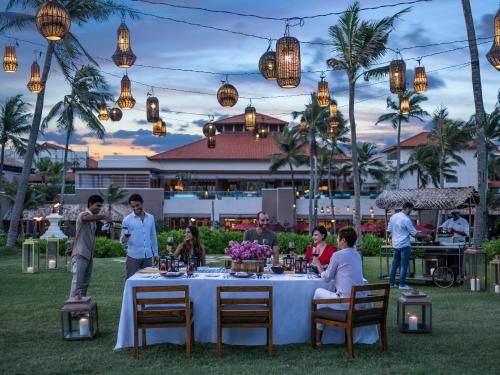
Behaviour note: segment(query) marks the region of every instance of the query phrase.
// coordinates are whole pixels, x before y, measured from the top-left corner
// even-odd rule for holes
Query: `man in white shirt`
[[[413,289],[405,283],[406,279],[406,275],[409,263],[411,252],[410,235],[414,237],[427,237],[427,235],[417,232],[409,216],[414,206],[410,201],[403,204],[402,211],[391,216],[387,230],[392,234],[393,260],[390,272],[389,280],[391,287],[395,287],[395,278],[397,270],[400,266],[400,278],[399,289]]]
[[[468,223],[465,219],[460,216],[460,211],[457,209],[452,209],[451,212],[452,217],[444,222],[440,227],[441,228],[445,229],[449,232],[453,234],[453,237],[457,237],[460,240],[464,240],[469,234],[470,227]]]

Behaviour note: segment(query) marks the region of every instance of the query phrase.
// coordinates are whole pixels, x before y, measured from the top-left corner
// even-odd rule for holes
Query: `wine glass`
[[[295,248],[295,243],[293,241],[289,241],[291,242],[288,242],[288,253],[290,253],[295,252],[296,246]]]
[[[130,237],[131,237],[131,234],[128,228],[129,227],[123,227],[123,230],[124,236],[127,240],[127,241],[124,245],[124,248],[127,249],[128,247],[128,241]]]
[[[168,254],[170,254],[172,253],[172,249],[174,244],[174,238],[172,236],[168,236],[167,239],[167,246],[166,246]]]

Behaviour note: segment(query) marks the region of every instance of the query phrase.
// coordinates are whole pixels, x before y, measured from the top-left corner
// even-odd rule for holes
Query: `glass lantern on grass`
[[[467,248],[464,252],[465,275],[464,280],[464,284],[465,288],[470,290],[474,292],[485,291],[487,288],[487,271],[486,254],[482,248]]]
[[[401,332],[408,333],[428,333],[432,332],[432,302],[427,298],[426,294],[418,292],[416,289],[410,292],[404,293],[399,297],[397,307],[397,324]]]
[[[72,298],[67,300],[61,310],[61,323],[63,339],[66,340],[85,340],[92,339],[98,334],[98,313],[96,301],[92,301],[90,297],[81,297],[80,299]]]
[[[57,269],[58,265],[59,240],[54,236],[50,236],[47,241],[46,256],[46,265],[47,269],[51,270],[52,269]]]
[[[40,258],[39,245],[38,240],[28,239],[23,242],[22,247],[22,273],[35,273],[39,271]]]
[[[490,265],[491,279],[491,287],[492,291],[496,293],[500,293],[500,259],[498,255],[494,257],[494,259],[489,263]]]

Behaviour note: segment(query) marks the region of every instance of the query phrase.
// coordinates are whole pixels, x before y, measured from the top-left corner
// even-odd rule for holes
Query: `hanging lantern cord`
[[[269,42],[267,50],[267,52],[271,50],[272,46],[273,39],[271,38],[269,38]]]
[[[323,81],[326,77],[326,75],[324,71],[322,71],[320,75],[320,79]]]
[[[418,66],[422,65],[421,64],[422,57],[421,59],[421,57],[415,60],[418,62]]]
[[[208,116],[210,122],[212,122],[214,119],[214,115],[210,114]]]

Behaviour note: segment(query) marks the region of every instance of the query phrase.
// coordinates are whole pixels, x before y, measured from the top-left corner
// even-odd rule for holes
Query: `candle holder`
[[[489,262],[490,266],[491,282],[490,283],[492,292],[500,294],[500,259],[498,255],[496,255],[490,263]]]
[[[190,274],[191,274],[197,270],[199,263],[198,257],[194,256],[192,256],[188,258],[188,262],[186,266],[187,273]]]
[[[306,273],[306,268],[307,262],[303,257],[299,257],[299,258],[295,260],[294,268],[296,274],[302,274]]]
[[[167,261],[167,270],[170,272],[178,272],[179,270],[179,261],[173,256],[171,256]]]
[[[22,247],[22,273],[36,273],[39,271],[40,257],[39,244],[38,240],[28,239],[23,242]]]
[[[399,297],[397,307],[397,322],[399,330],[404,333],[428,333],[432,332],[432,304],[431,300],[427,298],[426,294],[414,290],[410,292],[404,293]]]
[[[95,338],[98,332],[98,313],[96,301],[92,301],[90,297],[82,297],[80,298],[71,298],[67,300],[61,310],[61,321],[62,335],[64,340],[87,340]]]
[[[47,239],[46,258],[46,266],[48,270],[58,269],[58,260],[59,244],[59,240],[54,236],[52,236]]]
[[[159,270],[160,271],[168,271],[168,260],[169,258],[163,256],[159,258],[158,266]]]
[[[294,267],[294,263],[295,259],[291,256],[290,255],[286,255],[283,259],[283,267],[285,271],[292,271]]]
[[[464,263],[465,267],[464,286],[467,289],[474,292],[487,291],[487,271],[486,254],[482,248],[469,248],[464,251]]]

